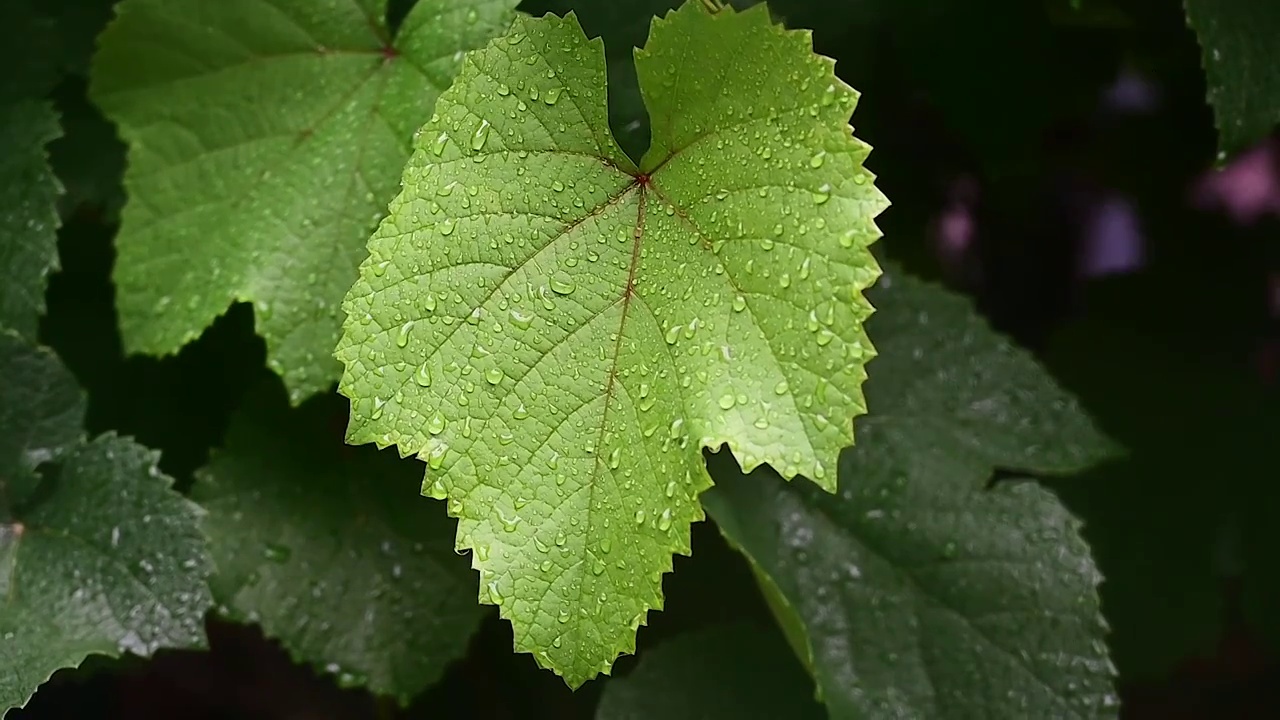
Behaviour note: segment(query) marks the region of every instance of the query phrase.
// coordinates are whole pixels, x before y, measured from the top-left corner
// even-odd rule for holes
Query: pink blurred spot
[[[1198,208],[1223,211],[1237,223],[1249,226],[1268,214],[1280,216],[1280,148],[1275,140],[1268,140],[1240,156],[1228,165],[1218,170],[1210,170],[1195,183],[1192,192],[1192,203]]]

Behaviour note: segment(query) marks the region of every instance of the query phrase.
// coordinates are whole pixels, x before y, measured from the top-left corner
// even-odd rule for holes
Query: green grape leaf
[[[1219,133],[1221,161],[1269,135],[1280,120],[1280,65],[1276,61],[1276,42],[1280,35],[1280,4],[1264,2],[1220,2],[1216,0],[1184,0],[1188,22],[1199,38],[1206,77],[1208,102],[1213,108]]]
[[[1052,494],[1030,481],[1003,481],[987,489],[994,470],[1059,474],[1077,471],[1109,456],[1113,448],[1075,403],[1031,358],[988,329],[966,301],[888,268],[870,298],[881,309],[869,324],[880,353],[865,392],[875,412],[858,423],[859,444],[841,455],[839,495],[820,493],[760,470],[744,476],[724,452],[711,460],[717,487],[703,498],[707,508],[730,542],[740,548],[788,603],[770,603],[788,628],[804,628],[808,658],[832,718],[897,717],[1086,717],[1115,716],[1114,671],[1107,654],[1097,592],[1099,577],[1075,520]]]
[[[45,292],[48,275],[58,268],[56,237],[59,222],[55,205],[62,188],[49,166],[45,145],[60,135],[57,119],[50,104],[43,99],[57,81],[61,54],[56,24],[37,0],[20,0],[7,3],[0,15],[0,58],[9,70],[0,81],[0,205],[6,210],[0,217],[0,328],[8,328],[34,340],[39,319],[45,310]]]
[[[198,525],[198,508],[171,489],[172,481],[156,469],[157,454],[126,439],[107,434],[88,444],[80,442],[84,401],[71,376],[49,351],[31,346],[10,332],[0,336],[0,466],[0,670],[0,709],[24,705],[36,688],[58,669],[77,666],[89,655],[151,654],[160,647],[198,647],[204,643],[202,619],[212,602],[206,582],[211,566]]]
[[[55,459],[82,440],[86,401],[72,374],[49,349],[32,346],[14,331],[0,329],[0,422],[0,486],[4,492],[4,505],[0,511],[9,512],[13,506],[23,504],[40,481],[36,470],[41,464]]]
[[[0,327],[8,327],[31,339],[35,338],[39,318],[45,311],[45,292],[48,275],[58,267],[57,246],[58,217],[56,204],[61,188],[47,161],[45,145],[61,134],[51,105],[42,101],[20,101],[0,106],[0,205],[7,209],[0,216]]]
[[[267,342],[269,366],[284,377],[294,402],[329,387],[339,373],[329,353],[340,333],[339,301],[353,280],[363,244],[393,194],[415,130],[428,117],[438,93],[450,83],[462,53],[502,30],[510,20],[513,0],[421,0],[392,37],[384,21],[386,0],[317,3],[313,0],[124,0],[101,39],[92,70],[91,96],[116,125],[129,148],[125,187],[130,200],[122,212],[115,276],[121,331],[127,351],[167,355],[193,340],[235,301],[254,302],[257,329]]]
[[[814,699],[813,682],[793,657],[777,631],[743,622],[713,626],[673,638],[643,654],[634,672],[606,684],[596,713],[596,720],[740,720],[744,718],[785,718],[789,720],[822,720],[828,716]]]
[[[369,243],[370,254],[344,304],[348,317],[336,355],[346,365],[339,390],[353,401],[348,441],[393,445],[428,462],[427,494],[447,501],[458,522],[457,548],[472,548],[483,602],[496,604],[514,626],[516,645],[576,687],[634,648],[636,629],[661,602],[661,579],[676,552],[688,554],[690,525],[703,517],[697,495],[709,485],[700,449],[729,443],[744,466],[771,463],[789,478],[801,474],[833,490],[837,452],[853,440],[849,418],[865,411],[860,388],[872,349],[860,325],[873,310],[860,293],[880,272],[867,247],[880,234],[872,219],[887,203],[861,165],[870,148],[854,138],[848,125],[857,94],[834,76],[831,60],[813,54],[809,34],[776,27],[764,7],[712,14],[696,1],[654,22],[647,47],[636,54],[641,88],[654,121],[653,144],[637,170],[608,132],[602,43],[586,38],[574,16],[518,19],[510,34],[467,56],[455,85],[442,95],[406,169],[403,191]]]
[[[316,397],[291,412],[282,391],[258,392],[233,420],[226,446],[199,475],[192,496],[209,511],[204,523],[218,570],[212,581],[214,597],[232,618],[259,623],[268,635],[279,639],[295,657],[335,674],[341,685],[357,685],[406,701],[439,678],[447,663],[462,655],[483,614],[470,590],[473,579],[465,561],[450,550],[453,524],[437,504],[411,498],[421,478],[415,467],[370,447],[355,449],[342,446],[340,433],[345,404],[335,396]]]
[[[650,134],[647,112],[641,92],[633,59],[634,49],[645,44],[653,17],[663,15],[682,4],[681,0],[614,0],[609,2],[573,0],[536,0],[522,3],[521,9],[533,15],[540,15],[549,12],[562,15],[572,11],[589,37],[599,36],[604,43],[607,74],[609,117],[614,136],[623,151],[632,156],[639,157],[649,144]],[[748,9],[759,0],[734,0],[730,3],[739,10]]]

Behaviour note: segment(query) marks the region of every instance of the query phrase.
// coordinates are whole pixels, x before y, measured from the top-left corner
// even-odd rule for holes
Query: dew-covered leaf
[[[62,55],[56,23],[37,0],[10,0],[0,12],[0,58],[7,69],[0,81],[0,327],[14,330],[30,340],[35,337],[38,322],[45,309],[44,296],[48,274],[58,268],[56,234],[59,225],[55,204],[62,188],[47,163],[46,144],[60,135],[56,116],[45,97],[57,80]]]
[[[1280,65],[1277,61],[1277,44],[1280,40],[1280,4],[1273,2],[1222,2],[1218,0],[1184,0],[1188,23],[1196,33],[1202,49],[1208,100],[1213,108],[1220,139],[1221,159],[1245,149],[1270,134],[1280,121]]]
[[[49,273],[57,269],[57,231],[59,224],[56,203],[61,187],[48,164],[45,144],[61,134],[52,107],[45,101],[28,100],[8,103],[0,102],[0,326],[15,330],[34,340],[39,318],[45,311],[44,294]]]
[[[889,269],[869,297],[881,309],[868,325],[880,351],[865,391],[873,413],[857,423],[858,445],[841,454],[839,495],[825,494],[803,484],[786,483],[765,469],[744,476],[722,452],[711,461],[717,488],[705,495],[706,506],[727,537],[747,555],[785,602],[771,604],[788,628],[804,630],[792,645],[803,650],[833,718],[898,717],[1090,718],[1115,716],[1114,672],[1107,653],[1097,591],[1100,579],[1075,520],[1052,494],[1029,480],[1006,480],[987,490],[994,470],[1063,474],[1079,470],[1106,457],[1114,449],[1078,407],[1028,355],[991,331],[964,300]]]
[[[514,0],[420,0],[392,38],[384,20],[386,0],[123,0],[114,21],[103,34],[93,68],[91,92],[129,146],[125,186],[130,200],[123,211],[114,276],[122,334],[127,351],[169,354],[196,337],[234,302],[253,302],[258,332],[267,340],[271,368],[283,376],[294,400],[329,387],[340,371],[329,354],[340,332],[339,301],[353,280],[367,238],[393,194],[415,130],[426,120],[440,91],[450,83],[462,54],[508,26]]]
[[[209,511],[204,523],[218,570],[212,582],[215,598],[232,618],[259,623],[268,635],[279,639],[294,657],[334,674],[341,685],[358,685],[406,700],[436,681],[448,663],[461,655],[483,612],[474,601],[472,571],[452,550],[453,525],[440,505],[415,495],[422,479],[418,467],[368,447],[352,449],[340,443],[345,403],[332,396],[318,397],[291,411],[282,391],[258,391],[233,420],[226,446],[200,474],[192,495]]]
[[[73,376],[50,350],[31,345],[13,331],[0,330],[0,412],[0,485],[4,490],[3,498],[9,508],[23,503],[40,481],[36,470],[41,464],[55,459],[82,440],[86,401]]]
[[[79,442],[83,400],[72,378],[52,354],[7,333],[0,338],[0,450],[0,709],[20,706],[58,669],[77,666],[90,654],[114,656],[127,652],[145,656],[162,647],[198,647],[204,643],[202,619],[212,602],[206,582],[211,565],[198,526],[198,508],[171,489],[172,481],[156,469],[157,454],[127,439],[108,434],[86,444]]]
[[[813,54],[808,34],[772,25],[765,7],[712,14],[696,1],[654,23],[646,49],[637,53],[638,76],[654,125],[654,143],[637,169],[608,131],[604,58],[599,40],[588,41],[574,17],[517,20],[510,34],[467,56],[456,84],[442,96],[405,172],[404,190],[369,243],[369,255],[344,305],[348,316],[337,356],[346,366],[339,390],[353,400],[348,441],[393,445],[428,462],[426,489],[459,519],[457,546],[472,550],[483,602],[496,603],[515,628],[516,646],[578,686],[633,649],[636,629],[661,602],[661,579],[676,552],[688,554],[690,524],[703,517],[697,495],[709,485],[700,450],[728,443],[744,466],[770,463],[789,478],[803,475],[833,490],[837,453],[852,441],[850,418],[865,411],[860,388],[872,349],[860,325],[872,310],[860,293],[880,272],[867,247],[880,234],[871,219],[887,204],[862,164],[870,148],[852,137],[848,121],[858,94],[834,77],[831,60]]]

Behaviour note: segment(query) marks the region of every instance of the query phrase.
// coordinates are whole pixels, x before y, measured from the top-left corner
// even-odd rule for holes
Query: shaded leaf
[[[1221,2],[1217,0],[1184,0],[1188,22],[1199,38],[1206,77],[1208,102],[1213,108],[1220,139],[1220,160],[1245,149],[1270,134],[1280,120],[1280,64],[1276,60],[1276,48],[1280,33],[1280,5],[1272,2]]]
[[[0,425],[0,603],[0,708],[20,706],[58,669],[77,666],[90,654],[115,656],[126,652],[147,656],[162,647],[198,647],[204,643],[202,617],[212,602],[205,580],[211,568],[204,540],[197,527],[198,508],[171,489],[172,481],[156,469],[157,454],[111,433],[85,445],[79,442],[83,400],[71,377],[52,354],[26,344],[10,333],[0,338]]]
[[[74,378],[51,351],[31,345],[12,331],[0,330],[0,421],[0,487],[4,488],[5,512],[11,512],[13,506],[24,503],[40,480],[36,470],[43,463],[56,459],[82,440],[86,401]]]
[[[28,100],[0,104],[0,205],[4,210],[0,215],[0,326],[14,329],[29,339],[34,339],[39,319],[46,307],[44,298],[48,275],[58,267],[57,246],[58,216],[55,203],[63,189],[47,163],[45,145],[60,135],[56,117],[48,102]]]
[[[880,310],[868,326],[881,352],[866,388],[873,413],[858,423],[858,445],[841,455],[839,495],[828,495],[761,470],[744,476],[722,452],[712,460],[717,486],[704,501],[724,533],[771,579],[790,606],[772,605],[791,627],[803,627],[812,656],[807,658],[833,718],[892,717],[1114,717],[1116,701],[1096,590],[1100,578],[1074,520],[1053,495],[1030,481],[1006,481],[986,491],[994,469],[1066,474],[1105,458],[1113,449],[1074,402],[1027,355],[990,330],[965,300],[896,272],[888,272],[870,297]]]
[[[364,242],[392,196],[415,129],[429,116],[435,99],[452,78],[462,54],[507,26],[514,0],[421,0],[391,39],[384,21],[385,0],[338,1],[290,0],[125,0],[101,39],[92,74],[91,96],[116,124],[130,149],[125,185],[130,200],[123,211],[115,276],[122,334],[127,351],[169,355],[196,337],[234,302],[254,302],[258,332],[267,340],[270,367],[284,377],[294,403],[331,385],[339,369],[329,355],[340,329],[338,301],[353,280]]]
[[[437,680],[447,664],[462,654],[483,613],[472,595],[473,574],[450,547],[454,526],[439,505],[417,496],[421,476],[418,467],[367,448],[352,450],[339,442],[343,405],[333,397],[317,398],[291,411],[282,391],[263,387],[234,418],[226,446],[200,474],[192,496],[209,511],[204,523],[218,569],[212,583],[215,596],[231,617],[261,624],[267,635],[278,638],[293,656],[337,675],[340,685],[363,685],[373,692],[394,695],[404,701]]]

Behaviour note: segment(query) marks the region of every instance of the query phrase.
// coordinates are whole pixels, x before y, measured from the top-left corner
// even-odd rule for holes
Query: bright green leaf
[[[853,138],[848,123],[857,94],[834,77],[831,60],[812,54],[809,35],[773,26],[764,7],[712,15],[695,2],[653,24],[648,47],[637,53],[638,74],[654,126],[654,144],[638,171],[609,135],[601,42],[586,40],[575,18],[519,19],[509,35],[468,56],[456,84],[442,96],[406,170],[404,189],[369,244],[370,253],[344,306],[349,316],[337,355],[346,365],[340,390],[353,400],[348,441],[393,445],[428,462],[427,494],[449,501],[450,514],[459,518],[457,546],[472,549],[483,601],[496,604],[514,625],[516,644],[576,687],[634,648],[635,630],[661,602],[660,582],[675,552],[688,553],[690,524],[703,516],[697,497],[708,485],[700,449],[728,444],[748,468],[769,462],[789,477],[804,475],[833,490],[837,453],[853,440],[849,418],[862,413],[863,364],[874,353],[860,325],[872,310],[860,293],[880,272],[866,246],[880,234],[871,219],[887,204],[861,165],[870,148]]]
[[[421,0],[392,39],[384,21],[385,0],[123,0],[116,19],[103,34],[93,70],[91,95],[117,125],[130,149],[125,184],[130,200],[123,212],[115,274],[121,330],[127,351],[170,354],[197,336],[234,301],[254,302],[259,333],[267,340],[270,366],[284,377],[294,401],[330,386],[339,372],[329,353],[340,333],[339,300],[354,278],[364,241],[383,213],[408,154],[413,131],[426,119],[439,92],[450,83],[464,50],[477,46],[509,23],[513,0]]]
[[[573,10],[589,38],[599,36],[604,41],[607,67],[610,123],[619,145],[628,154],[639,156],[648,145],[650,137],[649,118],[642,98],[633,60],[634,48],[645,45],[652,17],[663,15],[682,4],[680,0],[527,0],[520,5],[522,10],[536,16],[549,12],[562,15]],[[843,28],[856,21],[865,22],[879,9],[874,3],[852,2],[832,3],[828,0],[772,0],[768,6],[774,17],[788,27],[820,28],[829,32],[832,27]],[[721,0],[728,5],[742,11],[763,2],[759,0]]]
[[[774,630],[743,623],[720,625],[680,636],[644,653],[635,671],[606,685],[596,713],[596,720],[741,720],[745,718],[771,718],[791,720],[819,720],[827,717],[820,705],[813,700],[813,682],[790,654],[785,643]]]
[[[1276,49],[1280,34],[1280,4],[1272,2],[1223,2],[1219,0],[1184,0],[1188,22],[1198,36],[1202,50],[1209,104],[1213,107],[1220,138],[1220,160],[1244,149],[1270,134],[1280,120],[1280,65],[1277,61]]]
[[[335,433],[346,407],[335,395],[318,398],[291,412],[283,393],[259,392],[233,421],[226,446],[200,474],[192,495],[209,511],[204,522],[218,570],[212,582],[215,597],[232,617],[258,623],[298,658],[337,675],[340,685],[356,684],[406,700],[437,680],[447,663],[460,656],[483,615],[472,594],[473,574],[450,547],[454,526],[438,504],[412,496],[421,479],[416,467],[368,448],[345,448]]]
[[[679,0],[536,0],[521,4],[521,9],[533,15],[540,15],[551,12],[561,16],[572,11],[589,37],[600,37],[604,43],[606,63],[610,122],[614,135],[623,151],[638,158],[649,144],[650,131],[647,113],[641,94],[633,58],[635,48],[645,46],[653,16],[661,16],[683,4]],[[756,0],[733,0],[732,5],[741,10],[756,4]]]
[[[156,469],[157,455],[127,439],[108,434],[86,445],[79,442],[83,400],[70,375],[52,354],[7,333],[0,337],[0,463],[0,708],[20,706],[58,669],[77,666],[89,655],[151,654],[160,647],[196,647],[204,644],[203,616],[212,603],[205,580],[211,567],[198,526],[198,508],[171,490],[172,481]]]
[[[1102,459],[1113,449],[1078,407],[1029,356],[992,332],[964,300],[895,272],[887,272],[870,297],[881,310],[869,324],[880,351],[865,391],[874,413],[858,423],[859,444],[840,457],[840,495],[824,494],[801,484],[787,484],[765,470],[743,476],[722,452],[712,462],[717,485],[704,501],[724,533],[777,585],[799,624],[807,630],[813,671],[833,718],[898,717],[952,717],[1049,718],[1115,716],[1115,699],[1096,587],[1100,579],[1075,521],[1052,494],[1030,481],[1004,481],[986,490],[994,470],[1051,473],[1074,472]]]

